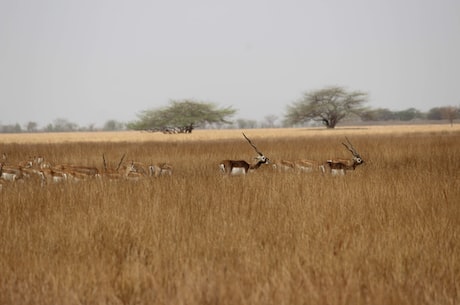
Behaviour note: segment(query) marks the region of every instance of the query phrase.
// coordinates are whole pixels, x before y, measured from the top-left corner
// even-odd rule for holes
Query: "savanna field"
[[[0,152],[8,155],[7,163],[12,165],[39,155],[52,164],[75,164],[102,168],[104,155],[108,166],[115,168],[122,158],[146,163],[167,162],[175,166],[171,176],[111,180],[99,178],[42,184],[35,178],[13,182],[1,181],[0,202],[0,304],[188,304],[274,304],[460,304],[460,125],[400,126],[320,129],[198,130],[190,134],[167,134],[142,132],[0,135]],[[321,173],[277,172],[268,164],[245,176],[224,176],[217,166],[222,159],[243,159],[251,163],[256,153],[243,137],[243,131],[270,160],[352,158],[351,154],[342,144],[347,136],[366,162],[344,176],[333,176]]]

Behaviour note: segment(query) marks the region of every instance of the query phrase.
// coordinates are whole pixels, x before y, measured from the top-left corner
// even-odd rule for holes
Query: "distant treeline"
[[[419,120],[439,121],[443,120],[452,124],[456,119],[460,118],[460,107],[456,106],[442,106],[430,109],[428,112],[423,112],[415,108],[410,108],[400,111],[394,111],[384,108],[369,109],[362,112],[361,116],[354,119],[357,121],[366,122],[409,122]],[[56,119],[54,122],[40,128],[36,122],[28,122],[23,126],[18,123],[14,124],[4,125],[0,123],[0,133],[45,132],[67,132],[90,131],[118,131],[127,130],[128,124],[114,120],[107,121],[102,127],[98,127],[93,124],[86,126],[81,126],[66,119]],[[279,118],[275,115],[271,115],[266,117],[264,121],[259,122],[255,120],[241,119],[236,119],[233,124],[226,126],[221,128],[265,128],[288,127],[290,126],[282,126],[275,123]],[[164,127],[167,128],[181,128],[179,127]],[[210,126],[210,128],[216,128],[216,126]],[[348,124],[351,122],[348,119]]]

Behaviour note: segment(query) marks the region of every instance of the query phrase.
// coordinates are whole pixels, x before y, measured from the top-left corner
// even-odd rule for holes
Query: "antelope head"
[[[269,164],[270,162],[270,160],[261,152],[257,149],[257,148],[247,136],[243,133],[243,135],[248,142],[254,149],[257,152],[258,156],[254,159],[256,159],[258,164]]]
[[[356,150],[351,143],[347,137],[346,136],[347,143],[341,143],[352,153],[353,157],[353,160],[356,165],[360,165],[360,164],[364,163],[364,161]]]

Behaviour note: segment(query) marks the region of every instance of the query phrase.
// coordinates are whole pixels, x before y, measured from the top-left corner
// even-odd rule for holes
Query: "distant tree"
[[[115,120],[109,120],[107,121],[106,121],[103,127],[103,130],[106,131],[114,131],[123,130],[125,125],[124,123],[119,122]]]
[[[54,124],[49,124],[46,128],[47,131],[60,132],[66,132],[75,131],[78,129],[78,125],[67,120],[68,119],[59,118],[55,120],[54,119]]]
[[[383,108],[379,108],[375,109],[366,110],[362,113],[361,118],[365,121],[387,121],[392,120],[396,117],[395,116],[394,112],[390,111],[389,109]]]
[[[435,108],[431,108],[427,113],[427,119],[432,120],[440,120],[442,119],[442,115],[441,108],[439,107],[433,107]]]
[[[236,122],[237,128],[242,129],[250,129],[257,128],[257,121],[253,120],[243,119],[237,119]]]
[[[96,127],[95,129],[95,123],[90,123],[87,127],[79,128],[82,130],[95,131]]]
[[[409,121],[418,118],[423,118],[423,113],[420,111],[414,108],[408,108],[408,109],[396,112],[395,113],[396,119],[398,119],[402,121]]]
[[[197,101],[185,99],[187,100],[172,100],[169,106],[162,108],[142,111],[138,116],[139,120],[128,124],[127,127],[130,129],[140,130],[159,129],[167,127],[175,127],[184,128],[184,132],[190,132],[196,127],[207,124],[220,123],[232,123],[226,120],[237,112],[230,107],[218,109],[216,105],[212,103],[197,102]]]
[[[288,124],[297,124],[305,122],[309,120],[316,120],[321,122],[328,128],[335,128],[337,124],[346,117],[353,114],[360,116],[365,109],[361,106],[367,101],[367,94],[359,91],[347,92],[343,87],[325,87],[327,88],[305,93],[303,97],[299,101],[288,106],[285,121]]]
[[[18,123],[14,124],[8,125],[1,125],[0,128],[1,129],[1,133],[21,133],[22,131],[21,125]]]
[[[37,130],[38,124],[35,122],[31,121],[29,122],[28,122],[26,126],[26,130],[29,132],[36,132]]]
[[[459,107],[451,106],[447,106],[445,107],[441,107],[441,112],[442,118],[447,120],[449,121],[451,126],[453,126],[453,121],[459,117],[460,113],[460,109]]]
[[[275,127],[275,123],[278,119],[278,116],[274,115],[268,115],[264,117],[264,122],[263,120],[262,127],[265,128],[271,128]]]
[[[47,124],[44,128],[44,131],[49,132],[54,132],[54,127],[52,123]]]

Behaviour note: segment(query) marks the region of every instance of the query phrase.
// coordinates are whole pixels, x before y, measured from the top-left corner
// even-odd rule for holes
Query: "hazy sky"
[[[199,101],[216,103],[220,107],[231,106],[239,111],[234,118],[262,120],[268,115],[276,115],[282,118],[288,105],[300,98],[304,92],[336,85],[369,93],[369,106],[400,110],[412,107],[425,111],[437,106],[460,105],[460,0],[280,0],[276,1],[242,0],[223,1],[215,0],[168,0],[162,1],[148,0],[0,0],[0,124],[36,122],[42,127],[58,118],[64,118],[81,126],[92,124],[101,126],[110,119],[126,122],[135,120],[139,111],[168,105],[169,100],[190,98]]]

